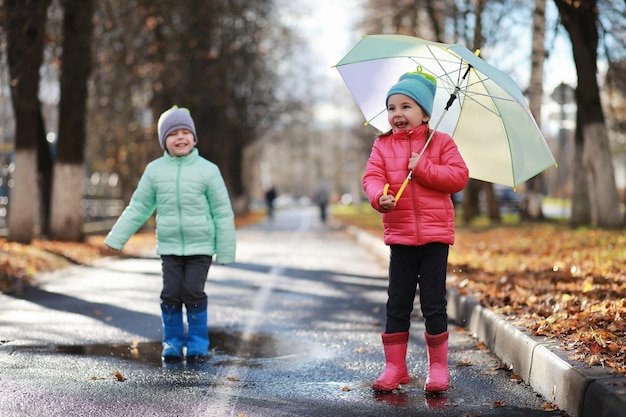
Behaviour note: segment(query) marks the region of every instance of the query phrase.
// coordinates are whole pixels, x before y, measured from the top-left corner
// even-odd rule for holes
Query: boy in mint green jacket
[[[105,239],[105,245],[119,252],[133,234],[156,212],[157,253],[162,257],[163,288],[160,295],[164,336],[162,357],[164,361],[182,361],[186,355],[187,361],[202,361],[207,357],[209,342],[207,327],[207,296],[204,291],[207,275],[214,256],[219,264],[233,263],[235,259],[236,242],[233,210],[223,178],[217,165],[200,156],[196,147],[197,139],[194,122],[188,110],[175,106],[161,114],[158,123],[158,138],[164,151],[164,155],[148,164],[129,203]],[[185,306],[187,318],[187,332],[183,320],[183,306]]]

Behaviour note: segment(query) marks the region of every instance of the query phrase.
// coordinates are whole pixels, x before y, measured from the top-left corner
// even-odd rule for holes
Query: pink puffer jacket
[[[414,169],[411,180],[392,211],[386,211],[378,204],[386,183],[390,183],[389,194],[396,195],[408,173],[408,162],[412,152],[421,152],[430,132],[427,125],[423,125],[413,130],[380,136],[374,142],[363,178],[363,187],[373,208],[382,213],[384,228],[384,242],[388,245],[398,244],[412,246],[418,246],[433,242],[454,244],[454,210],[451,198],[451,194],[461,191],[468,181],[468,169],[453,140],[449,135],[437,131]]]

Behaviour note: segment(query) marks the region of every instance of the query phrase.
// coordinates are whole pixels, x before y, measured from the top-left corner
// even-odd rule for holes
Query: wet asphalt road
[[[209,298],[209,331],[212,355],[208,363],[163,365],[160,360],[161,327],[158,295],[160,291],[160,260],[149,255],[139,259],[109,259],[94,267],[78,267],[41,277],[41,286],[18,296],[0,295],[0,417],[27,416],[314,416],[559,416],[565,413],[543,411],[544,400],[525,385],[512,380],[510,371],[500,368],[497,358],[479,347],[472,337],[451,324],[450,354],[451,388],[445,396],[427,398],[423,391],[427,357],[422,335],[424,328],[417,305],[409,345],[408,361],[412,382],[392,393],[375,393],[370,387],[385,365],[379,333],[383,330],[386,295],[386,267],[341,231],[321,224],[313,207],[279,210],[274,221],[239,230],[237,264],[227,266],[213,265],[206,288]]]

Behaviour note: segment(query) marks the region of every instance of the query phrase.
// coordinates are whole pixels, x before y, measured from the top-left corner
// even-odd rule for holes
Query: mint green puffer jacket
[[[157,251],[158,255],[176,255],[180,256],[203,255],[216,256],[216,262],[222,264],[232,263],[235,259],[236,242],[233,210],[225,184],[218,166],[200,156],[196,147],[185,157],[172,157],[166,151],[162,157],[148,164],[129,203],[105,239],[105,245],[120,251],[128,240],[150,217],[156,209]]]

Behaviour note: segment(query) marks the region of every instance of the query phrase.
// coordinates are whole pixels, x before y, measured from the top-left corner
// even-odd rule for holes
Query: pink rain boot
[[[435,335],[424,333],[425,339],[427,345],[429,365],[428,374],[424,390],[430,393],[435,392],[439,392],[447,390],[449,386],[450,377],[448,369],[447,354],[448,356],[448,338],[449,334],[447,331],[443,333]]]
[[[398,388],[399,384],[406,384],[411,380],[407,370],[406,361],[406,356],[409,334],[409,332],[401,332],[389,334],[383,332],[381,335],[384,348],[386,362],[386,366],[384,371],[381,375],[373,384],[374,390],[386,391],[390,391]]]

